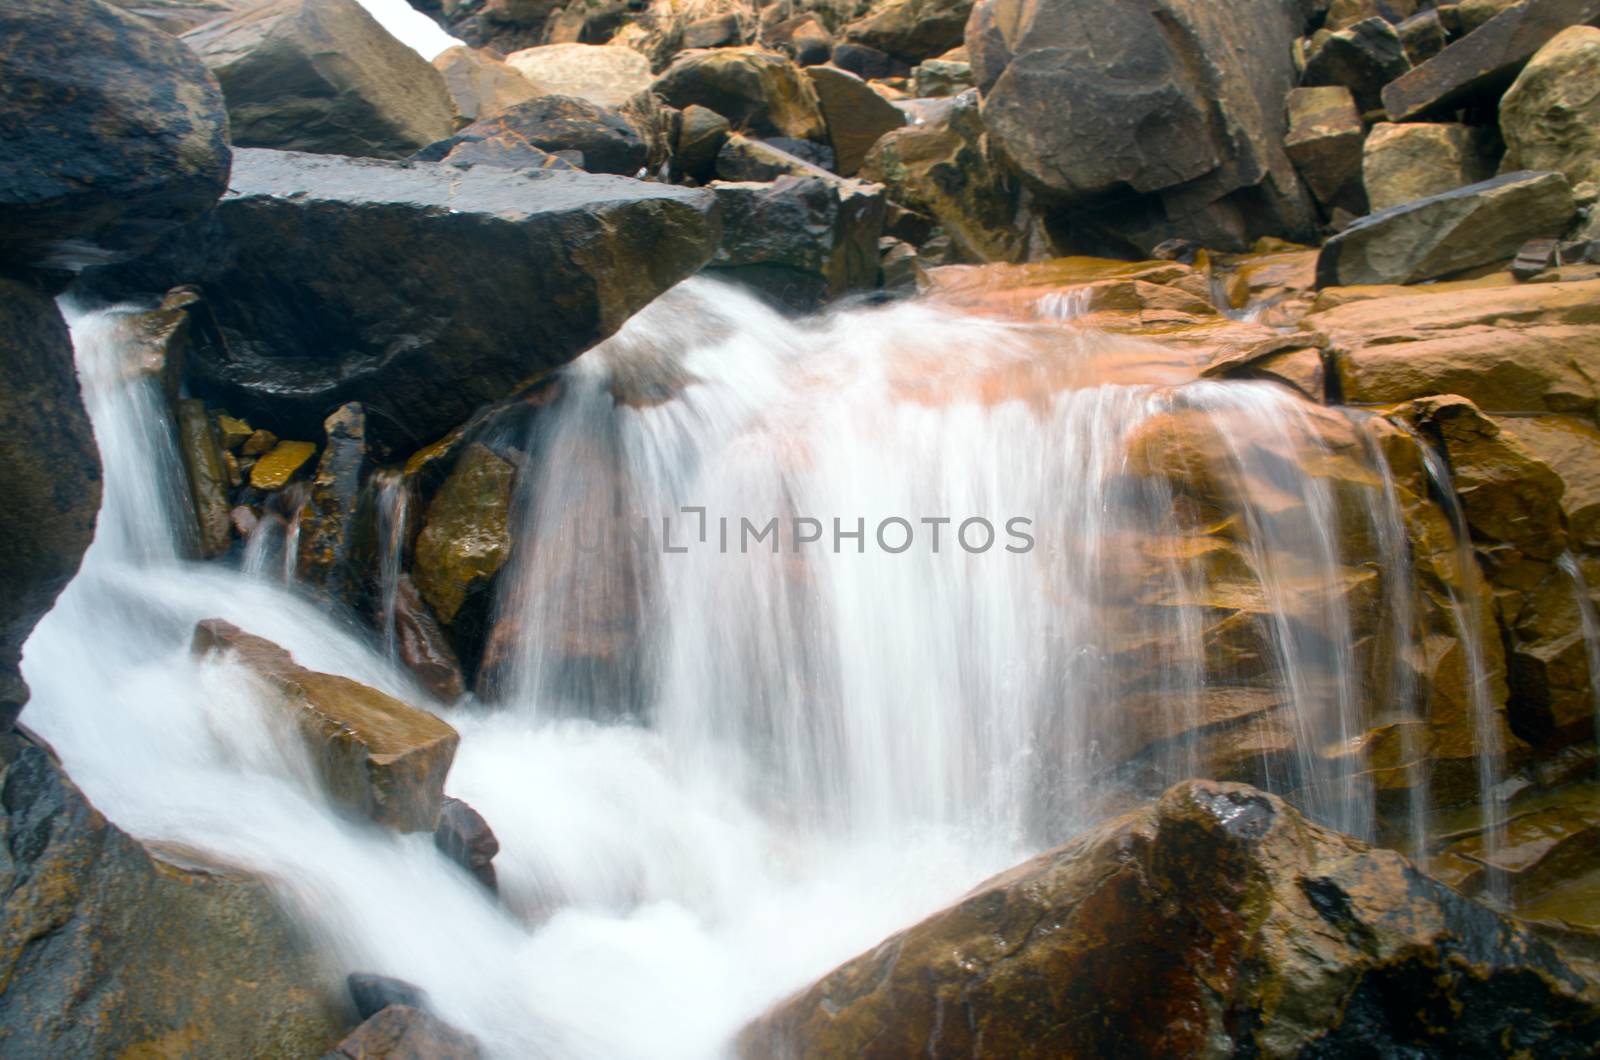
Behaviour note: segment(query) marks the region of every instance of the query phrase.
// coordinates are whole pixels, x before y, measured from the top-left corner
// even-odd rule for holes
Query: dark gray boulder
[[[1327,86],[1343,86],[1351,91],[1360,110],[1365,112],[1381,106],[1381,93],[1385,85],[1411,68],[1401,38],[1395,26],[1381,16],[1360,21],[1328,36],[1308,58],[1302,82],[1308,87]]]
[[[782,176],[772,183],[734,182],[712,184],[721,208],[723,236],[710,265],[717,270],[727,270],[789,306],[806,309],[851,290],[876,286],[878,274],[878,241],[882,231],[886,203],[881,185],[835,178]]]

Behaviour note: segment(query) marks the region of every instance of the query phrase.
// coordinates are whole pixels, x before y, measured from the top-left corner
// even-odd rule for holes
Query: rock
[[[854,176],[871,148],[883,135],[906,124],[905,113],[881,96],[856,75],[830,65],[811,66],[806,72],[816,92],[835,156],[835,170],[843,176]]]
[[[158,277],[174,275],[202,285],[222,343],[198,347],[190,367],[190,386],[281,434],[311,434],[331,408],[357,400],[367,409],[369,440],[378,447],[436,439],[484,403],[567,361],[620,326],[627,316],[707,261],[714,246],[711,193],[583,173],[358,160],[284,152],[239,150],[231,192],[212,214],[174,234],[141,261],[84,278],[98,291],[122,294],[169,288]],[[496,268],[486,271],[470,263],[492,254]]]
[[[996,0],[977,0],[967,25],[963,46],[968,55],[975,84],[982,94],[987,95],[1012,58],[1010,47],[1002,30],[996,19]],[[1007,13],[1015,9],[1008,7]]]
[[[731,12],[690,21],[683,27],[681,48],[685,50],[725,47],[743,43],[743,33],[738,16]]]
[[[876,287],[878,275],[878,244],[885,213],[884,189],[875,185],[810,177],[782,176],[773,183],[713,183],[722,216],[723,236],[710,266],[733,273],[795,308],[810,308],[851,290]]]
[[[1510,84],[1526,62],[1565,27],[1600,19],[1600,0],[1528,0],[1505,10],[1445,48],[1439,54],[1383,87],[1382,101],[1391,121],[1406,121],[1430,115],[1447,113],[1466,103],[1493,98]]]
[[[908,76],[911,66],[875,48],[847,41],[840,41],[834,45],[830,58],[834,65],[867,80],[874,80]]]
[[[1559,173],[1518,172],[1399,206],[1363,218],[1327,241],[1318,262],[1318,286],[1387,283],[1414,283],[1508,260],[1528,238],[1561,235],[1576,214],[1569,185]]]
[[[1518,925],[1418,872],[1402,857],[1309,823],[1280,799],[1241,785],[1190,780],[1171,789],[1155,805],[1095,828],[1064,845],[981,884],[958,903],[899,933],[768,1012],[739,1033],[736,1050],[745,1057],[817,1055],[881,1056],[990,1054],[1016,1056],[1176,1055],[1334,1055],[1371,1050],[1415,1055],[1515,1051],[1573,1057],[1587,1053],[1597,1032],[1597,993],[1550,946]]]
[[[464,1060],[477,1060],[482,1055],[474,1039],[424,1011],[404,1005],[394,1004],[384,1008],[360,1025],[328,1054],[327,1060]]]
[[[886,185],[892,200],[931,215],[939,221],[964,259],[976,261],[1017,261],[1024,255],[1023,235],[1014,223],[1018,195],[1004,170],[989,158],[985,150],[984,123],[975,91],[954,98],[938,119],[894,130],[881,137],[865,158],[860,171],[861,178]]]
[[[1427,9],[1401,22],[1397,27],[1407,59],[1413,65],[1419,64],[1438,54],[1448,44],[1448,34],[1437,9]]]
[[[0,254],[14,263],[76,264],[105,255],[138,254],[170,229],[208,210],[226,188],[230,161],[226,116],[215,80],[187,48],[138,17],[97,0],[64,4],[54,0],[9,0],[0,16],[0,39],[6,40],[0,95]]]
[[[491,48],[499,55],[542,42],[549,24],[559,18],[561,0],[419,0],[418,7],[432,12],[450,34],[476,48]]]
[[[465,692],[465,678],[454,650],[434,615],[421,598],[409,574],[402,573],[399,578],[392,617],[393,633],[398,658],[430,695],[443,704],[454,704]]]
[[[309,464],[316,451],[315,443],[296,441],[279,441],[251,467],[250,483],[253,488],[266,492],[281,490],[291,483]]]
[[[432,60],[432,64],[441,74],[455,113],[455,121],[458,126],[466,126],[478,121],[498,116],[509,108],[540,95],[542,90],[512,66],[471,48],[458,46],[447,49]]]
[[[600,106],[618,107],[636,94],[649,88],[653,80],[646,56],[630,48],[577,43],[560,43],[525,49],[506,56],[507,63],[546,92],[583,99]]]
[[[424,600],[447,628],[467,673],[475,671],[488,621],[495,577],[510,558],[513,548],[509,520],[515,474],[514,468],[481,443],[468,444],[428,507],[423,527],[416,540],[413,577]]]
[[[716,168],[718,153],[730,135],[731,127],[727,119],[706,107],[693,104],[684,109],[674,153],[674,164],[678,171],[702,183],[712,178]]]
[[[351,679],[312,671],[298,665],[286,650],[218,618],[197,623],[192,648],[196,656],[220,655],[247,669],[276,695],[277,705],[296,727],[329,799],[343,810],[398,832],[434,831],[442,804],[442,788],[459,740],[455,730],[437,717]]]
[[[1568,571],[1552,564],[1537,568],[1544,576],[1514,593],[1501,591],[1501,610],[1509,636],[1508,681],[1511,693],[1507,714],[1516,733],[1546,754],[1567,747],[1592,747],[1595,734],[1593,683],[1577,585]],[[1542,460],[1572,452],[1569,448],[1537,449],[1550,432],[1573,433],[1568,440],[1586,447],[1577,455],[1576,474],[1562,474],[1567,488],[1562,500],[1567,511],[1580,504],[1591,509],[1594,501],[1593,449],[1595,430],[1586,423],[1566,417],[1540,417],[1541,425],[1530,432],[1521,417],[1498,419],[1502,431],[1511,433]],[[1589,589],[1591,602],[1599,568],[1590,560],[1578,563]],[[1592,528],[1592,511],[1585,522]]]
[[[546,95],[512,106],[499,115],[476,123],[414,155],[418,161],[436,162],[448,157],[457,146],[468,143],[493,143],[511,147],[530,145],[546,153],[576,151],[582,155],[582,167],[590,172],[634,176],[648,164],[649,152],[638,130],[618,113],[577,97]]]
[[[828,63],[834,43],[832,36],[814,14],[802,14],[775,24],[765,31],[762,38],[767,47],[788,55],[802,66],[811,66]]]
[[[240,447],[239,452],[241,456],[250,457],[256,457],[263,456],[277,446],[278,440],[272,432],[257,428]]]
[[[1574,26],[1557,35],[1536,53],[1501,100],[1498,122],[1507,147],[1501,169],[1508,171],[1526,169],[1557,170],[1565,174],[1572,185],[1600,179],[1600,94],[1592,90],[1600,80],[1600,29],[1589,26]]]
[[[772,181],[784,176],[815,177],[819,179],[839,179],[834,174],[771,143],[751,139],[736,133],[726,138],[718,152],[716,163],[716,174],[720,179],[735,181]]]
[[[1289,129],[1284,147],[1317,201],[1326,209],[1342,208],[1359,215],[1365,213],[1367,204],[1362,184],[1362,171],[1364,128],[1349,89],[1343,86],[1292,89],[1288,98]]]
[[[246,0],[111,0],[113,5],[144,18],[168,34],[179,35],[191,28],[230,14],[237,10]]]
[[[1375,125],[1366,139],[1362,163],[1362,177],[1371,209],[1377,212],[1481,182],[1494,174],[1477,130],[1466,125],[1414,123],[1399,124],[1381,123]]]
[[[1549,238],[1532,240],[1520,247],[1508,270],[1518,279],[1529,280],[1557,264],[1559,248],[1559,240]]]
[[[177,404],[177,421],[180,449],[190,489],[200,555],[206,559],[216,558],[227,552],[232,543],[232,529],[229,514],[229,483],[220,446],[203,402],[198,399],[184,399]]]
[[[49,296],[0,275],[0,492],[6,499],[0,510],[0,731],[7,730],[28,696],[18,668],[20,652],[32,629],[76,573],[83,554],[93,538],[101,494],[100,460],[92,429],[82,402],[68,329]]]
[[[1398,31],[1384,18],[1375,16],[1323,37],[1321,45],[1308,58],[1302,81],[1306,86],[1341,85],[1351,90],[1362,113],[1380,107],[1383,87],[1410,68]]]
[[[450,135],[455,127],[454,109],[441,74],[393,36],[355,0],[271,0],[185,34],[182,38],[216,75],[225,96],[234,145],[397,159]]]
[[[1456,887],[1468,893],[1478,893],[1493,875],[1504,879],[1515,902],[1520,906],[1584,875],[1600,852],[1600,813],[1573,798],[1569,803],[1560,802],[1513,815],[1506,823],[1505,839],[1492,852],[1485,850],[1481,832],[1444,848],[1440,859],[1462,859],[1476,866],[1479,870]]]
[[[336,1040],[345,1019],[336,989],[323,972],[320,956],[275,902],[265,881],[242,871],[147,849],[109,822],[88,802],[45,748],[20,732],[0,733],[0,783],[6,794],[0,818],[0,893],[7,895],[0,914],[0,1052],[17,1057],[205,1055],[318,1056]]]
[[[224,450],[237,452],[255,432],[247,422],[224,413],[220,413],[211,418],[218,442]]]
[[[1071,227],[1076,247],[1095,235],[1109,248],[1143,253],[1168,238],[1185,238],[1224,250],[1244,250],[1261,234],[1304,240],[1316,229],[1315,212],[1283,148],[1286,123],[1283,101],[1297,78],[1290,51],[1302,24],[1289,5],[1257,5],[1240,0],[1203,4],[1174,0],[1134,5],[1111,0],[1035,6],[1018,0],[995,0],[990,18],[1004,29],[1004,48],[974,60],[978,83],[994,82],[983,98],[983,123],[995,148],[1013,163],[1057,224]]]
[[[1520,4],[1523,0],[1461,0],[1456,5],[1455,17],[1457,24],[1456,33],[1459,37],[1473,32],[1501,13]]]
[[[650,177],[663,181],[667,180],[668,168],[682,118],[682,112],[666,105],[652,92],[642,90],[616,109],[617,113],[628,122],[647,147],[645,167]]]
[[[1322,28],[1332,31],[1344,29],[1369,18],[1381,18],[1393,23],[1398,23],[1415,14],[1418,5],[1417,0],[1333,0],[1325,4],[1326,12]]]
[[[941,54],[961,44],[964,30],[973,6],[973,0],[881,0],[873,5],[866,16],[844,26],[840,32],[844,40],[876,49],[912,65]]]
[[[363,487],[370,465],[366,439],[366,413],[360,404],[352,402],[340,407],[324,422],[325,442],[306,501],[300,511],[295,572],[298,581],[334,599],[356,605],[362,581],[356,556],[358,550],[357,529]]]
[[[1600,546],[1600,466],[1595,459],[1600,453],[1600,433],[1590,420],[1573,416],[1554,415],[1493,416],[1499,430],[1536,461],[1559,477],[1561,485],[1553,492],[1559,503],[1567,537],[1575,545],[1588,550]]]
[[[804,72],[786,57],[753,46],[683,54],[654,82],[653,90],[673,107],[683,108],[696,103],[726,117],[736,128],[759,137],[772,136],[824,141],[826,133],[816,94]]]
[[[428,993],[411,983],[397,978],[370,973],[355,972],[346,976],[346,985],[360,1019],[366,1020],[390,1005],[401,1005],[416,1009],[426,1009],[429,1005]],[[446,803],[453,803],[457,800],[447,799]]]
[[[928,59],[917,66],[912,73],[914,94],[919,97],[944,97],[956,95],[974,85],[970,63],[943,59]]]
[[[435,846],[448,858],[460,866],[492,892],[497,891],[497,882],[492,860],[500,849],[499,842],[483,817],[464,801],[446,796],[439,824],[434,834]]]

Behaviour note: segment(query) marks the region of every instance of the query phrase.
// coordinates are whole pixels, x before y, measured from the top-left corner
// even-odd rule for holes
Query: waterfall
[[[1600,610],[1596,606],[1587,581],[1577,557],[1570,552],[1565,552],[1557,560],[1558,567],[1571,579],[1580,616],[1581,630],[1584,641],[1594,709],[1596,739],[1600,741]]]
[[[378,621],[386,655],[390,660],[399,660],[399,650],[396,618],[403,567],[413,528],[411,487],[404,476],[390,469],[381,469],[373,474],[371,488],[375,502],[377,540],[380,551],[378,578]]]
[[[52,742],[93,802],[141,839],[181,841],[262,872],[339,968],[398,975],[426,988],[440,1014],[504,1056],[708,1057],[762,1007],[1017,861],[1189,774],[1220,770],[1281,791],[1326,823],[1372,836],[1375,800],[1359,744],[1374,680],[1398,682],[1368,660],[1371,643],[1410,636],[1409,566],[1392,484],[1356,418],[1309,404],[1272,384],[1199,381],[1163,348],[1050,319],[1080,311],[1070,299],[1023,323],[982,317],[928,298],[789,321],[732,287],[695,279],[671,291],[562,373],[561,397],[525,424],[512,560],[500,581],[490,707],[451,710],[427,701],[373,631],[299,593],[278,574],[294,556],[291,510],[261,519],[238,569],[186,560],[189,514],[163,396],[117,328],[123,311],[71,312],[73,337],[108,480],[100,530],[80,573],[27,645],[23,667],[35,694],[22,720]],[[442,713],[463,737],[446,790],[478,808],[500,836],[499,903],[437,853],[426,836],[393,837],[331,813],[244,673],[187,652],[193,623],[215,615],[283,645],[306,667],[345,675]],[[411,502],[384,477],[395,578]]]

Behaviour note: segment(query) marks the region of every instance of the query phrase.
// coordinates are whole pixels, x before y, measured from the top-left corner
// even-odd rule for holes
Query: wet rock
[[[1383,87],[1382,101],[1391,121],[1406,121],[1426,116],[1444,114],[1463,105],[1493,98],[1511,83],[1528,59],[1566,27],[1600,18],[1600,0],[1530,0],[1508,8],[1448,46],[1437,55]]]
[[[366,436],[366,413],[359,403],[352,402],[335,411],[324,423],[325,443],[299,521],[296,577],[306,585],[337,600],[353,604],[358,600],[361,578],[357,566],[359,511],[362,499],[362,487],[370,467]]]
[[[140,370],[157,380],[168,401],[175,409],[181,390],[184,367],[193,338],[191,308],[200,302],[200,296],[193,287],[174,288],[166,294],[157,308],[137,315],[133,318],[133,341],[139,345],[138,362]]]
[[[275,694],[276,703],[300,735],[329,800],[345,811],[398,832],[434,831],[441,810],[443,785],[459,740],[454,728],[431,714],[348,678],[315,672],[298,665],[287,650],[219,619],[207,619],[197,624],[192,647],[196,656],[222,655],[248,670]]]
[[[674,152],[674,164],[679,172],[699,182],[707,181],[714,175],[719,151],[731,133],[731,126],[727,119],[706,107],[692,104],[684,109]]]
[[[355,972],[348,975],[346,979],[347,988],[360,1018],[365,1021],[390,1005],[400,1005],[425,1011],[430,1005],[427,993],[413,984],[402,979],[370,973]],[[457,801],[446,798],[447,803]]]
[[[1374,126],[1365,142],[1362,163],[1362,178],[1372,211],[1377,212],[1481,182],[1494,174],[1478,130],[1462,124],[1380,123]]]
[[[472,48],[458,46],[444,50],[431,63],[441,74],[455,113],[455,124],[462,126],[497,116],[509,108],[540,95],[544,90],[508,64]]]
[[[1501,169],[1508,171],[1525,169],[1558,170],[1575,186],[1586,181],[1600,180],[1600,94],[1592,90],[1600,80],[1600,27],[1574,26],[1557,35],[1534,55],[1500,103],[1499,124],[1507,148]]]
[[[827,63],[831,56],[833,37],[814,14],[803,14],[777,23],[763,32],[762,40],[768,47],[788,55],[802,66],[812,66]]]
[[[226,98],[232,142],[240,146],[398,159],[449,135],[455,126],[453,108],[441,74],[393,36],[355,0],[273,0],[186,33],[183,38],[214,73]]]
[[[1365,132],[1353,98],[1345,86],[1293,89],[1288,96],[1289,129],[1285,142],[1286,151],[1318,202],[1326,209],[1342,208],[1359,215],[1366,212],[1366,199],[1362,184],[1362,148]]]
[[[416,543],[413,576],[422,597],[449,631],[464,666],[469,673],[475,670],[488,622],[495,578],[511,556],[513,545],[510,534],[509,517],[515,474],[513,466],[479,442],[467,446],[430,504]]]
[[[1575,209],[1569,184],[1559,173],[1517,172],[1385,210],[1362,219],[1326,242],[1318,264],[1318,285],[1383,284],[1415,283],[1509,260],[1528,238],[1560,235],[1574,219]]]
[[[198,399],[184,399],[177,404],[177,420],[180,448],[190,489],[191,501],[196,521],[200,553],[203,558],[215,558],[227,552],[232,543],[232,529],[229,514],[229,481],[223,459],[223,452],[203,402]]]
[[[100,463],[92,429],[83,406],[68,331],[53,301],[47,295],[0,275],[0,490],[6,501],[0,508],[0,732],[8,728],[28,696],[18,669],[20,650],[32,629],[78,570],[81,557],[92,539],[101,495]]]
[[[0,734],[0,784],[7,795],[0,816],[0,890],[7,896],[0,913],[0,1051],[13,1056],[111,1056],[192,1055],[316,1056],[336,1041],[344,1020],[337,988],[324,974],[319,956],[274,900],[265,881],[245,872],[204,862],[186,852],[149,850],[108,822],[84,797],[45,748],[19,732]]]
[[[855,75],[831,65],[816,65],[806,71],[817,94],[835,157],[835,171],[844,176],[855,176],[871,148],[883,135],[906,124],[905,114]]]
[[[654,82],[653,90],[673,107],[683,108],[696,103],[726,117],[732,125],[757,137],[771,136],[820,141],[827,137],[816,94],[804,72],[786,57],[754,46],[683,54]]]
[[[941,54],[961,44],[965,27],[973,5],[972,0],[878,0],[866,16],[844,26],[839,33],[847,41],[876,49],[912,65]]]
[[[401,573],[396,590],[393,614],[386,618],[391,623],[398,658],[424,688],[440,703],[451,704],[459,700],[465,690],[465,678],[454,650],[434,615],[422,599],[409,575]]]
[[[224,413],[219,413],[211,419],[219,443],[225,451],[237,452],[254,433],[253,428],[245,421]]]
[[[1508,718],[1514,732],[1546,755],[1563,748],[1592,746],[1595,736],[1593,681],[1580,604],[1580,589],[1569,571],[1553,564],[1537,566],[1541,576],[1530,585],[1499,593],[1508,636]],[[1551,432],[1570,432],[1586,448],[1572,467],[1554,465],[1567,487],[1561,499],[1564,510],[1595,504],[1593,454],[1587,447],[1596,443],[1595,431],[1588,423],[1565,417],[1538,417],[1542,424],[1532,431],[1518,418],[1498,418],[1498,425],[1542,461],[1572,453],[1571,438],[1560,448],[1539,445]],[[1593,586],[1600,583],[1600,566],[1587,559],[1578,564],[1593,603]]]
[[[710,267],[729,271],[795,308],[814,306],[851,290],[876,287],[878,272],[878,244],[886,208],[882,187],[864,183],[786,176],[772,183],[714,183],[722,218],[723,236]]]
[[[481,1056],[476,1040],[422,1010],[403,1005],[389,1005],[364,1022],[329,1053],[327,1060],[476,1060]]]
[[[1600,854],[1600,812],[1576,799],[1555,797],[1545,799],[1549,804],[1511,815],[1502,839],[1493,851],[1486,849],[1481,832],[1445,847],[1439,858],[1440,862],[1465,862],[1465,872],[1453,868],[1449,882],[1468,895],[1481,893],[1492,879],[1503,880],[1515,902],[1526,903],[1586,874]]]
[[[266,492],[282,490],[309,468],[311,459],[316,453],[315,443],[296,441],[279,441],[251,467],[250,481],[253,488]]]
[[[714,248],[711,193],[585,173],[356,160],[287,152],[241,150],[230,193],[212,214],[174,234],[141,261],[85,278],[99,290],[121,294],[170,287],[159,278],[176,274],[203,287],[222,342],[198,348],[190,366],[190,386],[281,434],[312,434],[332,407],[357,400],[367,409],[373,445],[414,447],[465,420],[476,407],[561,364],[615,330],[631,313],[698,268]],[[487,254],[496,264],[488,272],[473,265]]]
[[[142,251],[166,231],[208,210],[226,188],[230,162],[226,116],[216,82],[188,49],[141,18],[97,0],[66,4],[53,0],[10,0],[0,18],[0,37],[6,40],[4,80],[0,84],[0,188],[0,253],[13,262],[68,264]]]
[[[652,80],[648,58],[631,48],[578,43],[560,43],[525,49],[508,55],[505,62],[546,92],[583,99],[600,106],[618,107],[636,94],[649,88]]]
[[[414,155],[417,160],[432,162],[458,157],[451,153],[461,144],[496,144],[509,147],[529,145],[549,154],[573,151],[580,153],[582,168],[590,172],[635,176],[648,162],[648,149],[638,130],[618,113],[580,98],[545,94],[509,108],[496,117],[480,121]]]
[[[435,845],[446,857],[460,866],[492,892],[497,891],[497,880],[492,861],[500,848],[499,842],[482,816],[464,801],[446,796],[439,824],[434,835]]]
[[[250,457],[256,457],[263,456],[277,446],[279,439],[271,432],[264,429],[256,429],[240,447],[239,452],[241,456]]]
[[[1520,1050],[1555,1056],[1582,1056],[1595,1040],[1600,1013],[1596,992],[1544,942],[1513,922],[1422,875],[1402,857],[1309,823],[1278,798],[1240,785],[1191,780],[1172,789],[1153,806],[1101,826],[1067,844],[981,884],[958,903],[887,940],[771,1010],[742,1031],[736,1045],[743,1056],[968,1054],[1055,1055],[1335,1054],[1369,1049],[1449,1053]]]
[[[1302,81],[1307,86],[1340,85],[1350,89],[1362,113],[1381,106],[1380,93],[1385,85],[1407,71],[1410,66],[1397,30],[1390,22],[1380,16],[1366,19],[1322,38],[1320,45],[1308,58]]]

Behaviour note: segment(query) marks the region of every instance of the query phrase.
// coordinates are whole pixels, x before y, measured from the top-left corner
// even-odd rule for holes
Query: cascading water
[[[1557,566],[1571,579],[1579,612],[1581,633],[1584,639],[1588,671],[1591,676],[1591,691],[1594,707],[1596,739],[1600,739],[1600,679],[1600,618],[1600,608],[1596,607],[1589,585],[1578,559],[1569,551],[1558,557]]]
[[[27,722],[52,742],[94,802],[135,835],[202,847],[266,874],[340,967],[399,975],[428,989],[439,1012],[505,1056],[709,1056],[767,1003],[1086,822],[1186,775],[1217,770],[1275,787],[1338,828],[1371,835],[1375,808],[1355,738],[1366,729],[1362,624],[1374,615],[1404,636],[1411,619],[1382,602],[1410,596],[1381,581],[1408,571],[1391,490],[1366,458],[1360,425],[1267,384],[1207,382],[1161,347],[1092,334],[1050,318],[1007,323],[922,300],[789,322],[734,289],[698,279],[671,291],[563,373],[561,398],[528,425],[512,566],[503,573],[487,709],[445,711],[401,673],[374,637],[297,594],[276,576],[289,523],[257,527],[242,571],[185,561],[186,500],[160,393],[118,340],[119,310],[76,315],[73,325],[88,402],[108,465],[102,527],[78,577],[26,646]],[[420,838],[382,834],[329,812],[242,671],[188,654],[193,623],[215,615],[282,644],[307,667],[345,675],[442,712],[463,736],[447,789],[482,811],[501,839],[499,904]],[[1365,526],[1376,554],[1352,557],[1349,526]]]

